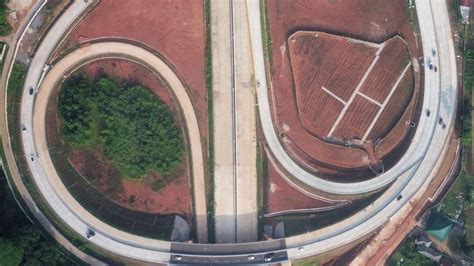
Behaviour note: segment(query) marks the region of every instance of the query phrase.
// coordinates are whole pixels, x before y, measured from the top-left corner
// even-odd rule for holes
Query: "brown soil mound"
[[[276,129],[283,137],[282,141],[289,153],[306,168],[315,170],[329,178],[336,176],[356,176],[368,170],[368,166],[392,156],[399,156],[404,152],[398,148],[409,131],[409,123],[412,119],[419,82],[418,74],[410,66],[397,88],[393,89],[395,83],[407,65],[410,57],[416,58],[418,51],[417,43],[407,19],[404,1],[372,0],[338,1],[315,0],[295,1],[276,0],[267,2],[272,54],[270,98],[272,102]],[[347,106],[346,115],[339,115],[372,62],[378,50],[378,63],[374,63],[371,73],[367,73],[365,82],[361,84],[359,93],[353,97],[351,105]],[[338,117],[340,121],[330,134],[331,129]],[[385,40],[384,49],[378,49]],[[366,144],[360,141],[366,136]],[[384,109],[380,107],[388,100]],[[395,93],[389,97],[391,90]],[[299,34],[303,30],[307,34]],[[391,38],[397,35],[401,38]]]
[[[366,139],[368,135],[373,136],[380,136],[380,132],[374,132],[371,122],[376,123],[379,119],[378,112],[385,110],[385,101],[389,101],[391,97],[409,100],[412,94],[409,90],[394,90],[399,78],[403,78],[406,74],[405,68],[409,67],[409,55],[405,44],[402,39],[395,37],[381,44],[371,43],[334,35],[317,32],[297,32],[289,38],[289,53],[295,82],[296,98],[299,117],[304,128],[319,138],[334,138],[346,142],[354,140],[360,140],[374,142],[374,139]],[[391,115],[396,117],[407,105],[409,101],[405,101],[396,108],[392,105],[389,113],[385,112],[384,121],[393,121]],[[392,90],[402,95],[393,95]]]

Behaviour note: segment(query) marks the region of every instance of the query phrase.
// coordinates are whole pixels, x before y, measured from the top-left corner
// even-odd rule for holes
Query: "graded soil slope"
[[[378,44],[317,32],[298,32],[289,37],[289,51],[295,84],[295,91],[299,117],[304,128],[312,134],[323,140],[327,138],[349,143],[356,141],[373,143],[378,140],[366,136],[376,137],[381,140],[384,136],[376,130],[387,132],[392,127],[384,127],[384,124],[393,125],[398,119],[410,100],[413,92],[409,87],[413,78],[411,71],[408,51],[403,39],[395,37],[385,42]],[[386,103],[393,97],[400,100],[397,106],[390,106],[390,113],[385,112],[383,121],[379,121],[380,113],[385,111]],[[407,81],[399,84],[398,79]],[[378,123],[374,130],[372,123]]]
[[[272,101],[275,128],[282,138],[282,142],[289,154],[303,167],[328,179],[337,178],[341,183],[370,178],[375,174],[369,168],[380,170],[393,164],[404,152],[404,139],[411,133],[410,122],[414,120],[414,110],[419,92],[419,73],[412,60],[419,54],[416,39],[407,18],[404,2],[362,0],[354,1],[285,1],[266,1],[271,43],[271,85],[268,96]]]

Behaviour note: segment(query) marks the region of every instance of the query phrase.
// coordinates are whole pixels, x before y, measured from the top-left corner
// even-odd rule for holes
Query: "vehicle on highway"
[[[182,261],[183,257],[179,255],[176,255],[175,258],[176,261]]]
[[[33,95],[34,90],[33,87],[30,86],[29,89],[29,94],[32,95]]]
[[[430,61],[432,60],[429,60],[429,64],[427,65],[429,65],[429,69],[432,70],[433,70],[434,64]]]
[[[436,71],[438,70],[436,66],[434,66],[434,72],[438,72]]]
[[[34,155],[32,153],[30,156],[31,161],[33,162],[35,159]]]
[[[431,110],[427,109],[425,111],[427,117],[431,116],[430,115],[430,111]]]
[[[397,197],[397,201],[401,200],[402,199],[402,195],[400,195]]]
[[[22,125],[22,131],[26,132],[24,131],[26,131],[26,126],[24,125]]]
[[[269,253],[265,255],[264,260],[265,262],[269,262],[273,260],[274,253],[272,252],[273,253]]]
[[[258,89],[259,87],[260,89],[261,83],[260,85],[260,81],[257,80],[256,84]]]
[[[250,255],[246,258],[250,261],[251,261],[255,260],[255,256],[254,255]]]
[[[436,51],[433,47],[432,49],[432,55],[435,56],[436,56]]]
[[[89,228],[86,233],[86,238],[89,239],[94,236],[95,236],[95,232],[91,229]]]

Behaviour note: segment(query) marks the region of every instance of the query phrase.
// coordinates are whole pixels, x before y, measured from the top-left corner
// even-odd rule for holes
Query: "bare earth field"
[[[123,207],[138,211],[163,214],[170,213],[177,213],[189,218],[192,217],[192,208],[189,170],[187,160],[172,174],[171,179],[164,187],[156,191],[152,189],[153,182],[165,178],[157,173],[153,173],[139,180],[134,180],[121,177],[118,172],[107,159],[101,148],[87,151],[77,150],[72,150],[66,155],[69,162],[77,172],[105,196]],[[178,108],[170,93],[157,77],[143,67],[128,61],[116,59],[104,59],[87,65],[81,70],[92,78],[98,78],[103,75],[120,79],[124,79],[133,84],[139,84],[148,88],[167,104],[173,112],[175,119],[182,130],[184,125],[182,120],[179,116]],[[65,153],[66,147],[60,145],[56,107],[53,101],[49,103],[47,120],[48,128],[48,140],[57,152]]]
[[[328,178],[344,176],[347,183],[357,178],[371,166],[385,160],[390,156],[399,157],[403,151],[397,149],[409,130],[418,92],[419,77],[410,59],[418,56],[418,47],[406,15],[404,1],[367,0],[349,1],[306,0],[297,1],[267,0],[269,26],[272,42],[271,87],[269,91],[274,113],[275,126],[289,154],[309,170],[316,171]]]
[[[266,209],[267,214],[284,211],[299,209],[308,209],[329,207],[335,205],[335,203],[326,202],[306,195],[302,193],[293,187],[284,179],[273,165],[269,163],[268,168],[268,180],[267,187],[265,188],[267,196],[266,201],[267,202]]]

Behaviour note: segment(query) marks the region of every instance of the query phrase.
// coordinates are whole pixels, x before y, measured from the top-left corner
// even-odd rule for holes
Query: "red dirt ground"
[[[347,111],[336,128],[333,134],[334,137],[340,139],[344,140],[361,139],[369,127],[370,123],[372,122],[380,108],[379,106],[359,95],[357,95],[347,110]]]
[[[319,208],[333,206],[337,203],[331,203],[309,197],[291,186],[280,174],[270,162],[268,165],[268,184],[266,188],[267,201],[266,212],[271,213],[289,210],[300,209]]]
[[[288,41],[289,53],[297,90],[297,96],[300,100],[300,106],[305,104],[301,101],[310,102],[318,96],[314,91],[319,91],[320,87],[324,87],[335,94],[343,100],[347,101],[356,87],[358,82],[364,74],[375,56],[378,48],[368,46],[361,43],[352,42],[350,39],[319,32],[300,32],[291,35]]]
[[[69,152],[68,159],[74,168],[100,191],[105,195],[117,203],[128,208],[141,211],[164,214],[169,213],[178,213],[188,217],[192,216],[190,178],[187,161],[176,171],[171,181],[164,187],[158,191],[151,190],[151,183],[164,178],[155,172],[140,180],[123,179],[118,172],[108,161],[100,150],[90,151],[75,151]],[[142,66],[125,60],[115,59],[105,59],[90,63],[82,68],[87,75],[93,78],[97,78],[105,74],[112,77],[126,80],[133,83],[140,84],[148,88],[157,95],[170,107],[179,126],[183,130],[183,122],[179,114],[177,104],[169,91],[156,76]],[[55,117],[47,116],[54,123],[47,123],[49,126],[48,131],[57,131],[57,125]],[[111,185],[114,181],[118,183],[116,189],[111,189]],[[59,135],[55,134],[48,134],[48,139]],[[50,105],[49,109],[55,108],[54,104]]]
[[[146,44],[156,50],[174,66],[177,73],[187,84],[193,105],[196,109],[202,136],[207,136],[207,93],[205,85],[204,55],[205,37],[203,2],[199,0],[194,1],[178,0],[156,0],[152,1],[146,0],[102,0],[70,34],[63,45],[62,50],[73,47],[77,44],[100,38],[119,38],[132,40]]]
[[[369,135],[367,139],[374,139],[383,138],[387,135],[390,130],[394,130],[394,125],[399,121],[403,121],[408,122],[408,120],[401,119],[403,113],[399,111],[407,107],[407,105],[410,101],[411,95],[414,87],[413,80],[413,75],[414,75],[412,71],[407,71],[406,75],[402,79],[392,96],[388,102],[384,110],[381,114],[379,120],[375,124],[373,129]]]
[[[384,47],[379,56],[379,59],[361,88],[361,92],[373,99],[381,103],[387,98],[392,88],[407,65],[410,61],[408,51],[403,40],[399,38],[392,38],[386,42]]]
[[[302,118],[298,117],[295,91],[292,76],[292,70],[287,39],[294,33],[298,31],[322,31],[376,43],[380,43],[398,34],[407,42],[410,53],[416,57],[418,50],[417,44],[406,16],[404,1],[372,0],[339,1],[321,0],[288,1],[282,0],[267,1],[269,26],[271,33],[272,45],[271,88],[270,95],[276,116],[275,121],[276,129],[286,137],[284,142],[288,149],[288,138],[306,155],[314,159],[312,165],[319,169],[324,166],[322,173],[329,173],[337,169],[366,169],[371,160],[367,160],[370,154],[362,148],[349,148],[336,144],[327,144],[323,139],[315,137],[302,126]],[[401,121],[396,124],[398,139],[394,135],[389,139],[393,144],[385,147],[394,147],[393,143],[400,142],[400,136],[405,136],[407,131],[406,121]],[[378,152],[374,153],[383,159],[391,150],[384,148],[382,153]],[[403,118],[411,119],[412,110],[404,114]],[[314,110],[319,107],[323,111],[323,106],[315,106]],[[340,96],[344,97],[344,93],[337,92]],[[301,161],[301,158],[292,156],[296,159]],[[413,104],[408,105],[412,108]]]

